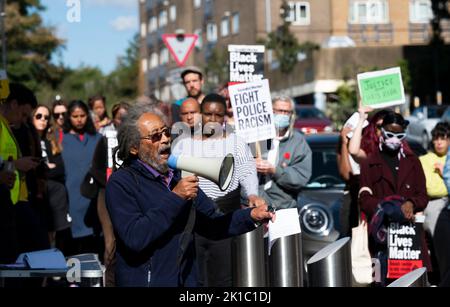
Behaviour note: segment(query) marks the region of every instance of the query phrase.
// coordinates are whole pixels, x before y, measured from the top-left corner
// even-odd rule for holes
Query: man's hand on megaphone
[[[249,195],[248,198],[248,206],[251,207],[257,207],[261,206],[266,205],[266,203],[264,199],[255,195]]]
[[[268,209],[270,208],[266,205],[261,205],[263,206],[254,207],[251,211],[251,217],[255,222],[259,224],[268,222],[270,220],[275,223],[276,214],[271,210]]]
[[[199,185],[199,180],[197,176],[187,176],[189,177],[182,178],[172,191],[172,192],[176,194],[181,198],[185,200],[191,200],[196,198],[198,193]]]

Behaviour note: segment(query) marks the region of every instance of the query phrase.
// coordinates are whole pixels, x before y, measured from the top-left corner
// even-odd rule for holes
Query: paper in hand
[[[353,130],[347,134],[348,139],[349,138],[352,138],[353,134],[353,131],[356,127],[359,121],[360,117],[359,113],[357,112],[355,112],[347,121],[344,125],[344,127],[349,127]],[[363,129],[369,125],[369,121],[365,120],[363,125]]]

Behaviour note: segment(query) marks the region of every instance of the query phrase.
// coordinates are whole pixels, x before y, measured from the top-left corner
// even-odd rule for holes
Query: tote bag
[[[351,255],[352,264],[353,286],[367,286],[373,282],[372,273],[373,273],[372,266],[372,261],[368,246],[368,236],[367,223],[363,218],[357,227],[352,228]]]

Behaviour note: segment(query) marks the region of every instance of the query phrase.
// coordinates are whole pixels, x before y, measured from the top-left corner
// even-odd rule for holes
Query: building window
[[[232,16],[232,33],[234,34],[238,34],[240,29],[240,17],[239,13],[234,13]]]
[[[212,42],[216,42],[217,40],[217,25],[213,23],[208,23],[206,29],[207,33],[206,34],[207,41]]]
[[[151,69],[157,67],[159,65],[158,58],[158,54],[156,52],[152,52],[150,56],[149,67]]]
[[[202,1],[200,0],[194,0],[194,8],[200,8],[202,4]]]
[[[160,65],[164,65],[168,63],[169,61],[169,53],[167,48],[163,48],[160,50],[159,61]]]
[[[147,27],[145,23],[141,23],[141,32],[140,30],[141,37],[144,37],[142,38],[146,37],[147,33]]]
[[[164,10],[160,12],[159,17],[159,27],[162,28],[160,27],[164,27],[166,26],[168,21],[168,16],[166,15],[168,15],[166,10]]]
[[[224,17],[221,22],[221,36],[224,37],[228,36],[230,31],[230,22],[228,17]]]
[[[388,4],[386,0],[371,0],[361,1],[356,1],[350,2],[350,23],[361,24],[389,23],[388,12]]]
[[[410,0],[410,6],[409,4],[410,12],[409,10],[410,14],[409,13],[411,23],[429,23],[431,18],[433,18],[433,14],[430,0]]]
[[[169,10],[169,13],[170,21],[172,21],[172,22],[176,20],[177,16],[177,12],[176,5],[172,5]]]
[[[152,16],[149,21],[148,30],[149,33],[151,33],[157,30],[158,25],[157,18],[156,16]]]
[[[198,36],[198,38],[196,42],[195,46],[197,49],[201,49],[203,45],[202,29],[201,31],[201,29],[197,29],[193,32]]]
[[[307,2],[289,2],[288,4],[290,8],[289,14],[286,20],[292,24],[293,25],[309,25],[310,23],[310,4]]]

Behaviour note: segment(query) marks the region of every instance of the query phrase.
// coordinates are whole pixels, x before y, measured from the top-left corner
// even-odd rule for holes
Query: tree
[[[288,19],[290,8],[286,1],[284,0],[280,9],[280,12],[283,23],[274,31],[268,34],[268,39],[265,46],[269,49],[274,50],[276,56],[280,63],[280,70],[285,74],[290,74],[293,70],[298,60],[297,59],[299,53],[318,49],[319,48],[315,43],[307,42],[300,44],[295,36],[290,30],[291,23]]]
[[[107,77],[108,92],[113,93],[116,99],[126,99],[135,98],[138,93],[139,62],[139,43],[140,41],[139,34],[137,34],[129,41],[129,45],[125,52],[125,55],[118,58],[116,69]]]
[[[209,79],[206,80],[207,84],[205,86],[206,89],[213,90],[219,85],[225,84],[225,82],[229,81],[229,52],[225,49],[214,49],[211,55],[208,59],[204,68],[204,70]],[[214,81],[210,83],[209,81],[210,77]]]
[[[9,80],[17,82],[21,82],[35,90],[42,86],[47,85],[54,88],[61,82],[64,71],[62,65],[58,66],[51,63],[52,55],[60,49],[63,45],[63,41],[54,35],[55,28],[44,26],[39,13],[45,9],[41,4],[39,0],[9,0],[6,9],[6,15],[5,28],[7,40],[7,69]]]

